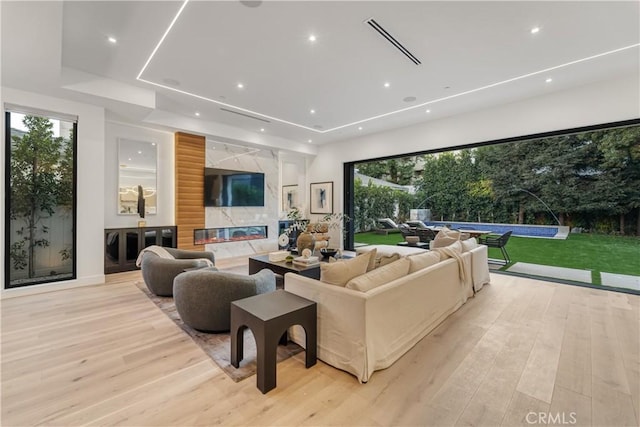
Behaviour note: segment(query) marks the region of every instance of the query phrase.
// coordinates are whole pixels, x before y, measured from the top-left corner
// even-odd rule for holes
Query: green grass
[[[518,237],[511,237],[506,248],[513,262],[523,262],[543,265],[563,267],[587,270],[592,270],[593,284],[601,284],[599,272],[605,272],[640,276],[640,238],[634,237],[615,236],[594,234],[570,234],[568,238],[564,240]],[[403,240],[402,235],[378,235],[374,233],[357,233],[354,240],[359,243],[376,244],[387,244],[394,245]],[[500,250],[495,248],[489,248],[489,258],[502,259]]]
[[[395,245],[400,242],[404,241],[402,234],[389,234],[385,235],[372,232],[368,232],[364,233],[359,233],[355,234],[355,243],[372,244],[380,244]]]

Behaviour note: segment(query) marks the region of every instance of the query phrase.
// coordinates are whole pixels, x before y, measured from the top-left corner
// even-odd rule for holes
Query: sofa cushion
[[[436,264],[440,262],[441,256],[440,252],[436,251],[431,251],[422,253],[411,255],[406,258],[410,261],[409,274]]]
[[[468,252],[474,249],[478,246],[478,244],[475,238],[470,238],[465,240],[461,240],[460,242],[462,246],[462,252]]]
[[[401,255],[398,253],[393,253],[395,254],[388,255],[384,255],[377,257],[374,259],[375,265],[374,269],[377,269],[384,266],[394,262],[400,259]]]
[[[366,292],[377,287],[385,284],[402,277],[406,276],[409,272],[410,262],[407,258],[403,258],[352,279],[346,284],[346,288]]]
[[[369,255],[369,261],[366,272],[367,271],[368,272],[376,268],[377,254],[377,249],[375,248],[370,251],[365,253],[358,253],[357,256]]]
[[[456,253],[458,255],[462,254],[462,245],[460,241],[457,241],[445,247],[436,248],[435,247],[433,251],[440,253],[441,261],[449,258],[454,258]]]
[[[366,273],[369,262],[371,256],[371,252],[354,257],[356,258],[336,261],[325,263],[324,262],[320,264],[320,281],[329,284],[341,286],[345,286],[348,281],[355,277]]]
[[[448,246],[453,243],[460,240],[460,232],[452,230],[446,227],[444,227],[438,232],[431,245],[431,248],[438,248]]]

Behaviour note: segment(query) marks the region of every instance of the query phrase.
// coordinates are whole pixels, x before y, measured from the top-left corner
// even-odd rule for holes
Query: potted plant
[[[296,207],[294,207],[288,212],[286,217],[291,222],[289,226],[285,229],[279,237],[279,242],[280,246],[286,247],[290,246],[292,240],[297,242],[298,235],[306,230],[309,219],[303,219],[301,211]]]
[[[328,230],[335,230],[342,231],[343,235],[348,231],[347,224],[351,219],[349,216],[342,213],[330,213],[332,214],[327,214],[321,219],[320,224],[328,224]],[[330,237],[325,247],[320,249],[321,254],[326,258],[337,255],[336,254],[340,251],[339,242],[337,246],[331,247],[329,243]]]

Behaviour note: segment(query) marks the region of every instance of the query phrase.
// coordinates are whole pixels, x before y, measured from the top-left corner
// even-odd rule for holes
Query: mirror
[[[144,200],[144,214],[157,214],[157,183],[156,179],[157,165],[157,147],[155,142],[138,141],[120,138],[118,142],[119,175],[118,213],[124,215],[138,215],[139,197],[139,191],[141,187]]]

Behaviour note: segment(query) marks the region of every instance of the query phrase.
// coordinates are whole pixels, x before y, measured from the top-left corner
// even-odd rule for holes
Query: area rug
[[[254,338],[250,329],[245,329],[243,358],[238,369],[230,364],[230,333],[205,333],[194,330],[183,322],[176,310],[173,298],[156,296],[149,291],[143,281],[137,281],[136,286],[188,335],[192,338],[217,365],[232,379],[236,382],[242,381],[256,373],[256,347]],[[300,352],[304,349],[291,341],[285,346],[281,345],[277,346],[277,362],[281,362]]]

